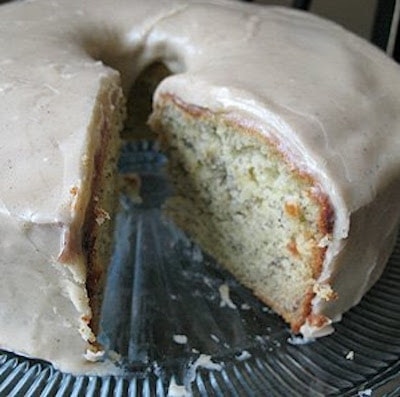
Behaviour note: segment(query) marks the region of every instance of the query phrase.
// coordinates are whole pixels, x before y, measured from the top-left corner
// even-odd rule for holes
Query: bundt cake
[[[177,193],[166,203],[166,212],[207,252],[288,322],[294,332],[310,337],[328,334],[344,312],[357,303],[381,273],[394,244],[400,212],[400,67],[370,44],[330,22],[299,11],[219,0],[116,0],[24,0],[0,6],[0,101],[0,175],[0,348],[51,361],[59,369],[76,373],[110,371],[109,367],[89,363],[103,352],[96,340],[102,292],[112,245],[113,214],[116,204],[116,163],[125,113],[125,98],[140,73],[151,65],[162,64],[168,74],[156,88],[150,124],[169,159],[169,172]]]

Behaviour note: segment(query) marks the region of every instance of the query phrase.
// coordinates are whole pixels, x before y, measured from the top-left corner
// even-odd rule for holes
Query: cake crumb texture
[[[324,218],[326,211],[320,198],[315,197],[316,186],[312,179],[295,171],[270,142],[255,131],[246,129],[204,109],[187,109],[172,98],[166,96],[162,106],[158,106],[151,122],[159,132],[159,139],[169,159],[169,171],[174,183],[177,194],[166,203],[166,212],[210,254],[262,300],[271,306],[291,324],[296,332],[309,312],[310,301],[314,295],[313,288],[320,273],[325,249],[320,247],[320,242],[329,231],[324,225],[330,224]]]

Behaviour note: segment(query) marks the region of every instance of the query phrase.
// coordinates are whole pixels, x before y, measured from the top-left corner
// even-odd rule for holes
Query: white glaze
[[[85,345],[78,330],[81,316],[89,313],[84,285],[85,271],[81,258],[67,266],[57,261],[68,229],[81,226],[88,197],[81,196],[81,205],[77,210],[70,189],[84,185],[90,172],[87,147],[99,135],[99,128],[92,125],[99,91],[107,85],[118,86],[118,74],[99,60],[120,70],[126,90],[144,66],[161,59],[176,74],[160,84],[154,101],[164,93],[172,93],[183,100],[239,120],[280,142],[281,149],[300,169],[313,175],[328,194],[335,211],[335,225],[320,281],[330,281],[341,298],[327,303],[317,296],[313,302],[313,313],[326,315],[334,322],[340,318],[341,313],[357,303],[381,273],[393,245],[399,217],[400,181],[400,67],[367,43],[333,24],[300,12],[225,1],[95,0],[32,0],[0,6],[0,101],[0,253],[0,346],[49,360],[66,372],[101,371],[96,364],[86,364],[84,359]],[[320,331],[305,323],[301,331],[308,337],[331,331],[330,326]]]

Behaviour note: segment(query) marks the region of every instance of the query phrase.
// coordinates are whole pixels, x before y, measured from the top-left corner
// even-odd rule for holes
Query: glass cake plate
[[[359,305],[346,314],[333,335],[306,344],[291,334],[284,322],[255,298],[197,246],[162,213],[162,204],[171,191],[165,172],[166,160],[151,141],[127,143],[121,153],[120,174],[134,178],[139,174],[141,179],[140,200],[131,195],[121,194],[116,230],[116,246],[108,278],[102,317],[103,330],[101,340],[119,354],[126,376],[74,376],[57,371],[47,362],[25,358],[0,350],[0,396],[277,396],[400,396],[400,239],[381,279],[365,297]]]

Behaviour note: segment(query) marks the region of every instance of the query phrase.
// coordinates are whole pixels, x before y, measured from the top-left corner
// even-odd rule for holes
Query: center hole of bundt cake
[[[127,119],[122,134],[122,138],[126,140],[135,139],[133,140],[144,139],[156,139],[156,134],[150,127],[148,123],[149,118],[152,112],[153,102],[153,95],[160,82],[165,78],[171,75],[171,73],[167,67],[162,63],[156,62],[147,67],[138,77],[133,84],[127,96]]]

